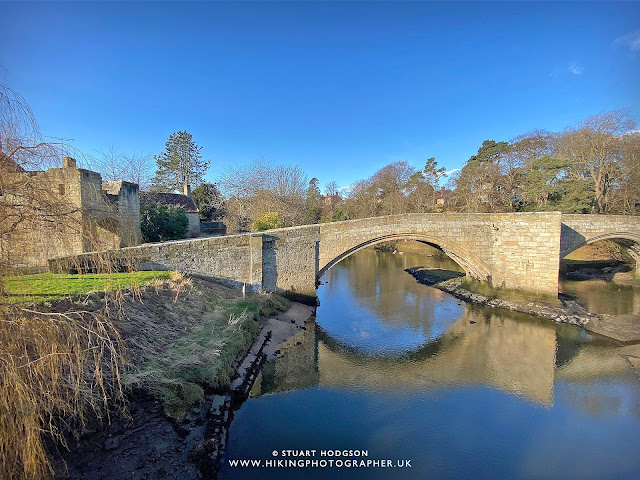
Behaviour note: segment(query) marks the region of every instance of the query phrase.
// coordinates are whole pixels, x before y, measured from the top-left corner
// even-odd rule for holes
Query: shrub
[[[188,219],[185,212],[182,208],[170,205],[152,204],[141,209],[141,229],[144,242],[153,242],[185,238],[188,230]]]
[[[253,225],[252,231],[259,231],[273,229],[282,227],[282,223],[278,212],[268,212],[261,216],[257,218]]]

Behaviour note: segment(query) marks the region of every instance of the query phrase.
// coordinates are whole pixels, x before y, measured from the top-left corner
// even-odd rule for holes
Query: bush
[[[141,209],[141,229],[144,242],[153,242],[186,238],[188,227],[188,219],[185,212],[182,208],[170,205],[152,204]]]
[[[268,230],[282,227],[282,223],[278,212],[267,212],[256,220],[253,225],[252,231],[257,231]]]
[[[204,183],[192,191],[192,198],[199,210],[201,220],[216,220],[226,216],[226,203],[221,193],[215,184],[208,183]]]

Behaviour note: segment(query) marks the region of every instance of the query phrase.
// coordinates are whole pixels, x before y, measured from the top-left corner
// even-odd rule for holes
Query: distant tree
[[[412,213],[425,213],[433,211],[433,207],[435,203],[433,188],[426,180],[423,172],[419,171],[411,175],[407,183],[405,188],[407,192],[408,207],[407,210]]]
[[[595,202],[595,192],[593,183],[590,179],[582,178],[575,178],[569,177],[560,181],[561,191],[557,199],[553,199],[550,209],[557,210],[566,213],[582,213],[584,214],[593,213]]]
[[[341,221],[348,220],[350,219],[348,209],[344,206],[339,206],[335,211],[331,217],[331,221]]]
[[[619,187],[612,206],[612,212],[619,214],[640,215],[640,131],[634,131],[623,135],[621,139],[623,151],[623,157],[621,160],[621,173],[619,181]]]
[[[511,204],[511,200],[506,197],[500,162],[501,158],[508,150],[509,146],[507,142],[496,142],[492,140],[485,140],[476,154],[471,156],[461,171],[457,173],[455,177],[456,195],[460,204],[463,205],[464,210],[473,212],[488,211],[486,212],[504,211],[507,203]]]
[[[336,181],[330,181],[325,187],[322,205],[322,222],[332,221],[333,217],[343,200]]]
[[[153,157],[158,167],[153,182],[160,190],[169,191],[180,190],[182,186],[188,184],[195,187],[202,183],[203,176],[209,167],[211,160],[202,160],[201,147],[195,143],[191,134],[185,131],[179,131],[170,135],[165,145],[165,151]]]
[[[279,216],[278,212],[268,212],[258,218],[254,223],[252,227],[252,231],[260,231],[273,229],[282,227],[282,223]]]
[[[594,213],[608,213],[614,203],[615,190],[623,179],[625,174],[624,167],[626,150],[624,136],[634,129],[636,124],[627,111],[619,110],[589,117],[576,127],[568,128],[556,137],[556,150],[558,156],[571,162],[572,174],[575,178],[589,180],[593,185],[595,203],[594,204]]]
[[[275,165],[261,158],[250,165],[241,167],[231,168],[222,173],[219,185],[227,201],[227,214],[224,219],[230,232],[242,231],[267,212],[278,212],[280,220],[285,227],[303,224],[305,217],[305,197],[308,186],[307,177],[299,167],[286,165]]]
[[[440,179],[444,177],[446,169],[443,167],[438,168],[437,163],[434,157],[432,157],[427,159],[425,166],[423,170],[424,176],[429,184],[433,190],[433,200],[432,204],[435,208],[436,200],[436,193]]]
[[[315,224],[319,223],[322,215],[322,196],[319,187],[319,180],[315,177],[310,180],[308,189],[307,190],[305,205],[305,224]]]
[[[151,204],[141,209],[141,229],[144,242],[153,242],[180,239],[185,238],[188,230],[188,220],[185,212],[183,208],[171,205],[155,204]]]
[[[569,166],[568,161],[545,155],[530,161],[527,167],[526,176],[523,187],[523,201],[534,206],[533,210],[542,210],[554,208],[560,196],[567,192],[566,170]]]
[[[200,218],[203,220],[215,220],[225,216],[226,212],[226,203],[222,195],[215,184],[209,183],[204,183],[192,191],[192,198],[196,204],[200,212]]]
[[[384,167],[379,170],[372,176],[370,181],[377,194],[377,200],[379,204],[379,210],[382,215],[390,215],[404,213],[407,211],[407,201],[405,189],[410,178],[415,173],[415,169],[403,160],[402,162],[395,162]]]
[[[90,163],[90,167],[99,172],[102,176],[103,180],[122,180],[138,184],[141,191],[146,191],[151,187],[153,174],[153,157],[149,154],[138,153],[128,154],[119,153],[117,148],[110,145],[106,151],[97,151],[98,155]]]

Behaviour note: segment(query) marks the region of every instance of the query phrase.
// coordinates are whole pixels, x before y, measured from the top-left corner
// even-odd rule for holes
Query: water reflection
[[[514,394],[541,405],[552,406],[554,402],[554,388],[560,380],[565,391],[575,392],[564,399],[579,409],[594,413],[617,412],[623,404],[629,413],[637,414],[640,396],[629,397],[627,389],[611,387],[619,380],[634,389],[639,384],[626,357],[640,357],[640,345],[616,346],[581,329],[530,318],[509,318],[481,308],[471,308],[439,338],[412,352],[407,352],[404,358],[392,358],[368,354],[335,340],[320,325],[299,333],[282,346],[280,356],[264,368],[251,394],[255,396],[312,387],[338,388],[347,390],[386,391],[390,390],[407,394],[476,385],[493,387],[510,394]]]
[[[447,258],[428,257],[412,253],[395,255],[376,252],[372,249],[366,249],[343,260],[337,268],[333,268],[321,279],[328,284],[320,287],[318,291],[322,307],[318,310],[318,321],[334,339],[353,348],[371,354],[392,356],[417,349],[428,342],[440,337],[465,311],[464,304],[447,294],[436,289],[426,289],[411,276],[405,273],[403,269],[424,264],[425,260],[437,267],[460,270],[456,263]]]
[[[588,385],[584,393],[566,397],[580,409],[605,410],[625,402],[611,400],[612,396],[601,387],[593,388],[596,382],[624,377],[635,382],[626,356],[640,356],[640,345],[620,346],[577,327],[556,324],[528,316],[463,304],[441,291],[418,284],[404,269],[418,265],[450,269],[457,268],[450,259],[429,257],[417,254],[395,255],[380,253],[368,248],[350,257],[328,272],[327,286],[320,288],[321,306],[318,310],[317,325],[301,332],[283,345],[281,355],[276,361],[268,363],[252,392],[254,396],[316,386],[335,388],[409,392],[475,385],[491,386],[509,394],[514,394],[541,405],[552,406],[554,401],[554,386],[557,379],[574,385],[572,392],[580,391],[580,385]]]
[[[403,269],[429,263],[429,259],[383,255],[364,250],[335,266],[327,275],[329,283],[318,290],[321,300],[315,328],[310,325],[281,347],[281,356],[264,367],[248,401],[237,411],[230,430],[226,458],[272,458],[271,451],[287,448],[367,448],[375,458],[413,458],[412,471],[393,471],[393,478],[565,478],[640,478],[640,459],[637,455],[640,433],[640,345],[620,345],[567,325],[558,325],[532,317],[460,304],[440,292],[416,283]],[[310,469],[239,470],[223,464],[221,478],[304,478],[391,478],[385,469],[349,471]]]
[[[573,297],[589,311],[593,313],[616,315],[632,314],[636,315],[640,315],[640,287],[620,285],[613,282],[598,279],[579,281],[562,279],[560,283],[560,288],[563,293]]]

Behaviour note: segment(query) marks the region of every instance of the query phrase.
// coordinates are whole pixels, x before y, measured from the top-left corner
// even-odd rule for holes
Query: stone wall
[[[490,225],[487,221],[488,216],[484,214],[406,214],[399,215],[321,224],[321,234],[319,264],[320,275],[343,258],[360,249],[381,242],[399,239],[412,239],[424,241],[440,247],[457,261],[468,272],[479,279],[488,280],[491,272],[491,244],[485,240],[490,234]]]
[[[315,298],[315,291],[318,268],[318,243],[320,239],[320,225],[315,225],[272,230],[264,232],[264,240],[273,246],[267,247],[265,282],[269,285],[275,284],[275,291],[287,294],[291,297],[304,301],[306,296]],[[275,262],[275,268],[268,263]],[[275,274],[275,279],[269,276]],[[272,253],[268,252],[271,247]]]
[[[492,286],[497,287],[522,290],[552,295],[557,295],[560,256],[561,214],[556,212],[544,212],[546,213],[492,214],[492,233],[491,237],[492,249]]]
[[[178,270],[185,273],[213,277],[234,286],[251,285],[256,289],[262,287],[262,236],[247,234],[146,244],[133,247],[123,248],[109,252],[92,252],[70,257],[58,257],[50,260],[49,264],[51,271],[66,271],[78,264],[83,265],[99,264],[105,256],[109,256],[114,263],[130,263],[143,270]]]
[[[66,168],[57,168],[39,172],[16,172],[15,177],[9,180],[18,195],[22,195],[21,190],[28,190],[24,197],[10,197],[5,193],[5,197],[0,197],[0,201],[6,201],[11,204],[33,203],[44,211],[41,216],[29,215],[27,219],[10,227],[1,229],[7,233],[0,238],[0,255],[3,261],[15,268],[34,268],[46,266],[48,258],[58,255],[66,255],[83,252],[83,221],[81,211],[80,173],[78,169]]]
[[[562,229],[560,253],[562,259],[575,250],[587,244],[602,240],[611,240],[625,247],[629,253],[636,261],[636,276],[640,279],[640,217],[634,216],[606,215],[572,215],[562,214]]]
[[[120,247],[139,245],[142,240],[140,225],[141,220],[139,188],[138,184],[124,181],[102,181],[102,190],[108,195],[116,195],[115,201],[117,208],[117,217],[120,224]]]
[[[522,289],[538,293],[557,294],[559,262],[560,213],[521,213],[517,214],[409,214],[341,222],[321,225],[319,268],[320,275],[343,258],[360,249],[384,241],[407,238],[425,241],[441,248],[465,269],[468,275],[489,282],[496,287]]]
[[[562,214],[562,225],[561,253],[563,257],[580,247],[588,243],[592,243],[599,240],[613,240],[628,248],[633,246],[640,242],[640,217],[613,215],[574,215]]]
[[[186,212],[187,220],[188,218],[188,223],[187,236],[191,238],[195,238],[200,236],[200,218],[199,213],[190,212]]]
[[[46,267],[48,258],[139,244],[141,240],[140,227],[140,211],[137,185],[126,182],[103,182],[98,173],[76,167],[74,159],[65,159],[65,167],[33,172],[15,172],[15,185],[31,191],[30,197],[44,213],[38,218],[31,218],[0,240],[0,255],[15,268],[28,268]]]
[[[408,214],[271,230],[263,232],[146,245],[118,250],[119,254],[135,258],[145,268],[177,269],[187,273],[209,276],[237,285],[247,284],[254,288],[280,292],[303,300],[315,298],[315,284],[322,274],[342,259],[360,249],[381,242],[399,239],[414,239],[428,242],[441,248],[464,268],[470,276],[489,282],[494,287],[522,290],[541,294],[556,295],[557,291],[561,246],[579,237],[560,238],[572,231],[586,238],[597,230],[588,230],[598,223],[601,233],[611,227],[633,239],[638,225],[636,219],[627,217],[617,218],[601,216],[564,216],[557,212],[506,214]],[[606,219],[613,222],[607,226]]]

